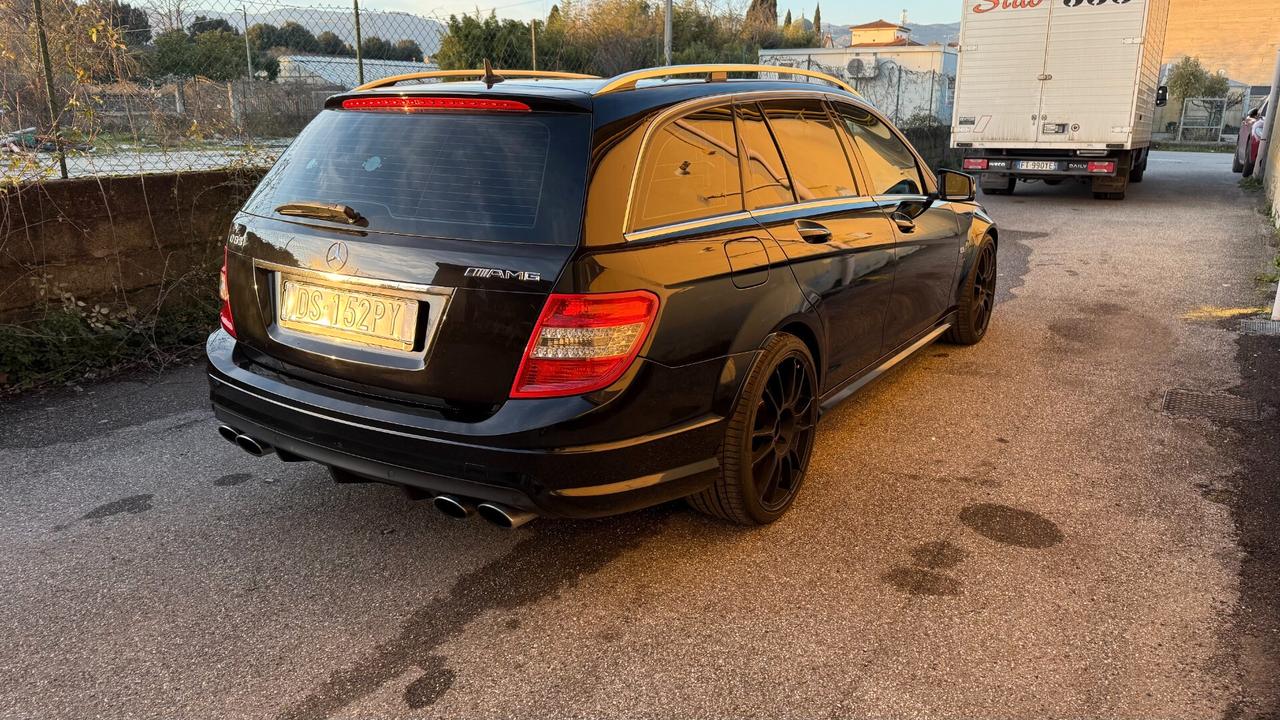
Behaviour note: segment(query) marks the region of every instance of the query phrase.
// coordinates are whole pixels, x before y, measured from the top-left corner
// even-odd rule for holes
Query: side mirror
[[[971,175],[949,170],[941,170],[938,177],[941,199],[954,202],[973,202],[976,198],[976,179]]]
[[[1160,86],[1157,88],[1155,102],[1156,107],[1165,107],[1168,103],[1168,86]]]

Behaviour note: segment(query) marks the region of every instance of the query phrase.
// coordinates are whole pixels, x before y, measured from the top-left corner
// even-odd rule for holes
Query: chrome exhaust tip
[[[217,429],[218,434],[224,439],[229,442],[235,444],[240,433],[234,429],[226,425],[219,425]]]
[[[262,457],[271,451],[271,447],[265,443],[256,440],[247,435],[239,434],[235,439],[235,443],[243,450],[251,455],[258,457]]]
[[[472,515],[476,509],[473,503],[464,499],[449,495],[438,495],[432,501],[435,508],[442,513],[450,517],[457,519],[465,519]]]
[[[539,517],[534,513],[517,509],[495,503],[482,503],[476,507],[479,515],[492,524],[507,529],[515,529]]]

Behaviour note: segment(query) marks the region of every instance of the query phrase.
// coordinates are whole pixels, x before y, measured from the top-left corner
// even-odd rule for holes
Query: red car
[[[1243,121],[1239,134],[1238,144],[1233,162],[1233,172],[1242,173],[1244,177],[1250,177],[1253,173],[1258,156],[1259,145],[1261,140],[1269,104],[1265,100],[1261,106],[1250,111]]]

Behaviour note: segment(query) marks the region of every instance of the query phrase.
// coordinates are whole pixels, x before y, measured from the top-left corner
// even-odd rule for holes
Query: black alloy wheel
[[[954,322],[945,337],[946,341],[957,344],[968,345],[977,344],[985,335],[993,318],[998,271],[996,245],[990,236],[985,236],[974,252],[974,258],[960,291],[957,311]]]
[[[780,333],[770,336],[744,382],[736,405],[728,420],[721,452],[721,471],[712,486],[689,498],[689,503],[699,511],[743,525],[758,525],[773,522],[784,514],[794,500],[803,482],[815,440],[819,406],[816,365],[808,347],[794,335]]]
[[[810,373],[798,355],[790,355],[777,365],[765,386],[765,391],[756,408],[751,440],[751,471],[757,500],[761,508],[769,512],[779,512],[789,504],[799,487],[812,446],[816,423],[817,402]]]

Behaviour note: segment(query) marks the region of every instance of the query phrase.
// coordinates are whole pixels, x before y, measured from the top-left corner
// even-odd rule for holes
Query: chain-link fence
[[[120,175],[268,165],[333,94],[379,78],[422,70],[477,68],[487,59],[497,67],[585,72],[603,76],[663,64],[663,4],[634,0],[598,0],[554,6],[548,16],[531,22],[500,18],[489,10],[458,17],[372,10],[357,5],[301,5],[235,0],[0,0],[5,22],[0,25],[0,184],[60,176]],[[674,15],[674,63],[758,62],[764,48],[796,40],[773,21],[753,19],[728,0],[679,0]],[[777,50],[765,62],[810,67],[848,78],[874,103],[902,124],[945,124],[949,118],[954,71],[918,71],[893,61],[881,62],[850,79],[849,62],[827,62],[804,50]],[[812,33],[804,42],[820,42]]]

